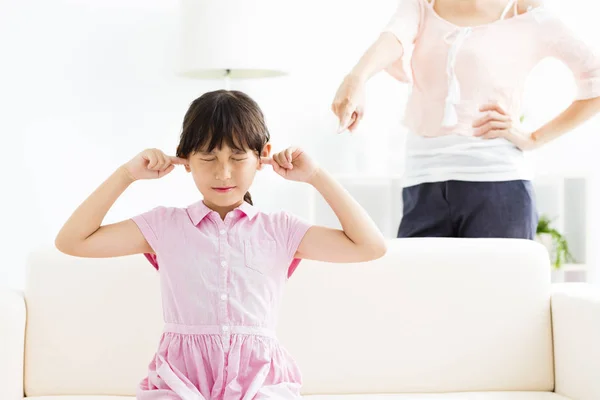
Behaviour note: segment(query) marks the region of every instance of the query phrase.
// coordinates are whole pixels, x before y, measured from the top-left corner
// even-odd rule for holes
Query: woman
[[[555,15],[537,0],[401,0],[395,14],[380,36],[364,54],[339,87],[332,105],[333,110],[340,120],[340,130],[355,130],[363,115],[365,85],[368,79],[383,69],[399,80],[414,85],[404,117],[409,131],[406,147],[406,170],[403,189],[403,215],[397,237],[495,237],[534,239],[537,225],[537,214],[531,181],[532,174],[525,161],[524,152],[533,150],[571,130],[600,111],[600,55],[582,41]],[[573,72],[578,91],[573,103],[557,117],[533,132],[524,132],[518,122],[526,77],[535,65],[545,57],[554,57],[564,62]],[[405,49],[414,45],[410,68],[406,68]]]

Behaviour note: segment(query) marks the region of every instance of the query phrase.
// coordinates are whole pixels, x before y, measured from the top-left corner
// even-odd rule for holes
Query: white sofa
[[[304,261],[288,284],[277,335],[303,369],[305,397],[309,399],[514,400],[600,400],[600,289],[576,284],[551,287],[548,255],[542,246],[531,241],[487,239],[404,239],[390,241],[388,254],[380,260],[366,264],[334,265]],[[157,274],[142,255],[116,259],[77,259],[52,250],[31,255],[25,294],[3,291],[0,296],[0,400],[13,400],[27,397],[52,400],[109,399],[133,396],[156,347],[162,326]]]

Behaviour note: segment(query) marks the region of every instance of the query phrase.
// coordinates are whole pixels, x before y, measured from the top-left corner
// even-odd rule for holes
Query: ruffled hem
[[[206,400],[213,399],[265,399],[269,398],[288,399],[300,399],[301,375],[297,366],[286,350],[281,347],[276,339],[253,335],[231,335],[230,337],[218,335],[188,335],[168,332],[163,334],[158,351],[149,366],[148,376],[139,384],[136,398],[145,400],[166,399]]]

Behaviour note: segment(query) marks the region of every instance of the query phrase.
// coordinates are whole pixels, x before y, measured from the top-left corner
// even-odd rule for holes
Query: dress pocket
[[[244,250],[245,266],[249,268],[264,274],[272,270],[276,263],[276,242],[273,240],[261,239],[263,240],[254,239],[244,240]]]

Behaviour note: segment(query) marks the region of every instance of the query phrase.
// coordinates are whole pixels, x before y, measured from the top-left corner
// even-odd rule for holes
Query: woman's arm
[[[386,68],[395,60],[401,57],[403,53],[403,48],[401,44],[394,35],[388,32],[384,32],[368,49],[362,56],[358,62],[344,79],[336,92],[331,108],[340,121],[338,131],[340,132],[346,129],[353,131],[355,130],[363,116],[365,104],[365,87],[366,83],[372,76]]]
[[[402,59],[405,54],[405,46],[412,45],[417,38],[421,23],[423,5],[422,0],[399,0],[398,5],[394,14],[378,38],[363,54],[357,63],[341,83],[335,95],[331,108],[340,121],[338,132],[347,129],[351,131],[355,130],[363,116],[365,103],[365,84],[372,76],[385,69],[395,78],[404,82],[409,82],[408,73],[404,70]]]
[[[581,100],[574,101],[571,105],[556,117],[541,127],[531,134],[531,142],[530,147],[533,148],[543,145],[561,136],[567,132],[572,130],[588,120],[600,112],[600,97]]]
[[[480,136],[487,139],[502,138],[509,140],[523,150],[529,150],[537,148],[556,139],[580,125],[595,115],[600,111],[600,49],[580,36],[555,13],[543,6],[542,0],[519,0],[519,7],[522,12],[538,12],[541,14],[535,20],[537,32],[535,37],[538,41],[539,55],[540,60],[548,57],[555,58],[563,62],[572,72],[576,89],[576,96],[571,105],[557,116],[534,132],[524,132],[498,105],[492,104],[483,106],[480,110],[486,112],[484,116],[472,125],[476,128],[474,136]]]
[[[600,97],[574,101],[571,105],[556,117],[532,133],[523,132],[518,124],[514,124],[512,120],[500,106],[496,104],[485,105],[481,109],[486,115],[473,123],[475,129],[474,136],[486,139],[504,138],[510,141],[520,149],[526,151],[536,149],[556,139],[580,125],[600,112]]]
[[[402,57],[404,53],[404,48],[398,39],[391,32],[383,32],[375,42],[366,50],[357,63],[352,69],[347,77],[358,79],[364,83],[373,76],[387,67],[394,61]]]

